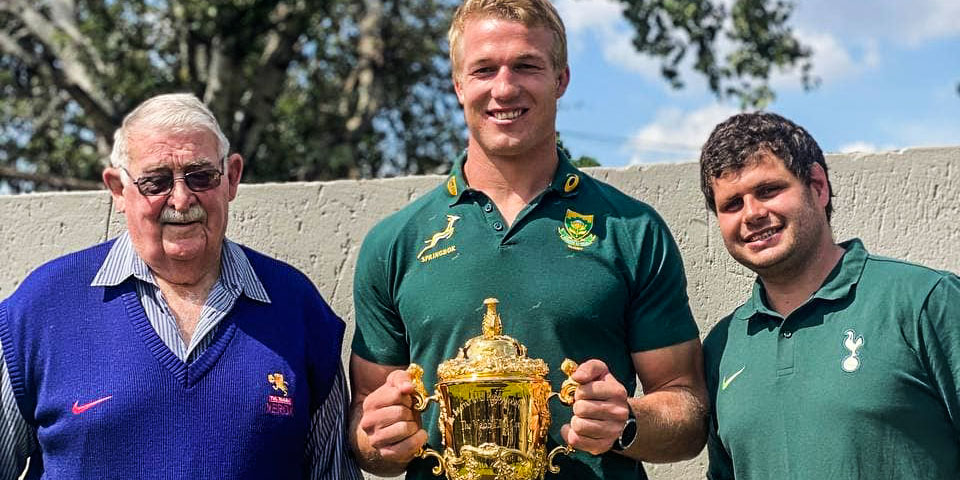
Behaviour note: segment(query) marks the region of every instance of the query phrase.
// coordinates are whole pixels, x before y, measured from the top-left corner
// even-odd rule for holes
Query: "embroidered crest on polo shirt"
[[[446,186],[449,194],[454,197],[457,196],[458,191],[456,179],[455,175],[451,175],[448,180]]]
[[[594,225],[594,215],[587,215],[578,213],[572,210],[568,209],[566,213],[563,226],[558,228],[558,233],[562,241],[570,248],[574,250],[582,250],[596,242],[597,236],[591,232]]]
[[[280,395],[270,394],[267,398],[267,413],[274,415],[285,416],[293,416],[293,399],[288,397],[289,392],[288,388],[289,386],[282,373],[273,373],[267,375],[267,380],[275,393],[279,391]]]
[[[423,242],[427,245],[417,254],[418,260],[423,263],[456,252],[456,246],[452,245],[430,252],[443,240],[451,239],[455,232],[454,224],[462,217],[455,215],[451,215],[446,215],[447,223],[445,228],[431,235],[432,236]]]
[[[849,355],[844,358],[841,363],[841,367],[843,371],[850,373],[854,372],[859,369],[861,363],[858,352],[862,347],[864,343],[864,339],[862,336],[858,336],[854,330],[848,328],[844,333],[843,347],[849,351]]]

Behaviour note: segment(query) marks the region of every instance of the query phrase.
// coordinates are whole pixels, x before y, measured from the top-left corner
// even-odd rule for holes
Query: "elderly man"
[[[858,238],[835,244],[830,224],[832,191],[823,154],[807,130],[772,112],[735,115],[718,125],[701,151],[701,184],[708,208],[715,213],[725,245],[733,258],[758,274],[751,297],[711,331],[704,343],[708,389],[714,406],[709,443],[709,479],[960,479],[960,293],[960,278],[953,274],[870,254]]]
[[[570,82],[563,23],[548,0],[467,0],[456,12],[449,34],[454,86],[469,130],[468,148],[444,183],[371,230],[359,255],[355,284],[356,326],[350,370],[353,389],[351,435],[362,468],[389,476],[406,471],[408,479],[436,478],[429,472],[434,460],[413,459],[424,444],[440,449],[435,410],[422,421],[411,408],[412,379],[404,370],[412,361],[425,367],[425,384],[433,385],[437,364],[455,355],[457,347],[480,332],[480,308],[485,297],[498,297],[505,333],[527,345],[531,357],[544,358],[551,369],[549,379],[556,390],[564,377],[559,367],[565,356],[582,363],[572,377],[579,383],[572,411],[551,401],[550,447],[565,442],[577,450],[572,456],[558,459],[561,479],[644,479],[642,461],[667,462],[696,456],[705,442],[705,397],[698,332],[688,307],[684,272],[677,247],[665,224],[652,208],[580,172],[557,150],[555,130],[557,103]],[[632,398],[638,377],[646,395]]]
[[[129,114],[116,134],[110,166],[102,173],[117,210],[125,215],[127,231],[115,239],[52,261],[35,270],[0,307],[0,335],[3,357],[0,423],[0,476],[13,480],[30,458],[30,478],[100,479],[104,478],[211,479],[240,478],[360,478],[344,444],[345,387],[339,359],[344,324],[326,304],[307,277],[291,267],[225,239],[229,202],[235,198],[244,162],[238,154],[228,155],[229,145],[211,112],[192,95],[175,94],[152,97]]]

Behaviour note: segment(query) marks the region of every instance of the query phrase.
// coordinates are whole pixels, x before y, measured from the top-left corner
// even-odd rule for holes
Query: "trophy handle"
[[[568,358],[561,363],[561,370],[567,375],[567,379],[562,382],[560,391],[551,393],[550,396],[555,396],[565,405],[569,406],[573,404],[576,390],[579,384],[571,378],[572,375],[578,367],[578,363]]]
[[[433,457],[437,459],[438,465],[432,468],[433,475],[437,476],[442,475],[446,468],[445,461],[442,455],[438,452],[430,448],[422,447],[416,455],[416,457],[425,459],[429,457]],[[555,468],[551,466],[550,469]]]
[[[556,396],[563,405],[571,406],[574,402],[575,393],[579,383],[573,380],[571,377],[578,367],[578,363],[568,358],[561,363],[561,370],[566,374],[567,379],[563,381],[559,392],[554,392],[549,396]],[[560,468],[552,463],[557,454],[569,455],[575,450],[568,445],[562,445],[555,448],[550,452],[547,458],[547,467],[551,473],[559,473]]]
[[[547,458],[547,467],[551,473],[558,474],[560,470],[559,466],[554,465],[553,461],[556,455],[561,454],[568,455],[574,451],[574,449],[567,445],[563,445],[554,448],[549,454]]]
[[[424,411],[431,401],[439,401],[438,393],[428,397],[424,384],[422,380],[423,370],[418,364],[412,363],[405,369],[410,376],[414,387],[414,391],[412,395],[414,400],[413,409],[419,412]]]
[[[439,393],[428,397],[424,384],[422,380],[423,370],[418,364],[411,363],[406,370],[410,376],[414,387],[414,391],[412,395],[414,400],[413,409],[419,412],[425,411],[431,401],[435,401],[439,402]],[[432,468],[432,474],[439,476],[445,471],[445,462],[443,457],[438,451],[423,446],[416,455],[416,457],[425,459],[432,456],[438,460],[438,465]]]

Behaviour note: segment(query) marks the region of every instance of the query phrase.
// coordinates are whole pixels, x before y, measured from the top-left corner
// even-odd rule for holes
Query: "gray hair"
[[[129,163],[129,153],[128,138],[133,130],[160,128],[175,132],[194,132],[200,130],[210,131],[216,137],[219,157],[223,158],[229,153],[229,143],[210,109],[194,95],[186,93],[157,95],[143,102],[125,117],[120,128],[114,133],[114,142],[110,157],[110,163],[115,168],[126,167]]]

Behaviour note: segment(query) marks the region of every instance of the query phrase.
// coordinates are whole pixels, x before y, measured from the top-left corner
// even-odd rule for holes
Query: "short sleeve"
[[[659,216],[652,212],[652,218],[644,227],[639,238],[634,285],[631,291],[631,299],[627,313],[629,347],[633,352],[651,350],[676,344],[696,338],[699,332],[688,303],[685,273],[679,250],[667,226]]]
[[[352,345],[353,353],[376,364],[401,366],[409,364],[409,344],[406,339],[406,330],[398,311],[394,295],[394,263],[388,246],[381,242],[376,227],[366,238],[359,254],[354,280],[355,330]]]
[[[920,353],[927,365],[936,389],[944,404],[955,431],[960,437],[960,277],[948,274],[943,277],[930,292],[921,310],[919,321],[919,327],[922,341]]]

